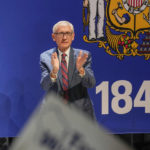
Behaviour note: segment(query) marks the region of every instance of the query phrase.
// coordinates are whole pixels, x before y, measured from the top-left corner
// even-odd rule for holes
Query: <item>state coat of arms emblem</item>
[[[84,0],[83,3],[83,29],[84,33],[83,40],[88,43],[98,43],[98,47],[104,47],[105,51],[110,55],[112,56],[116,56],[118,59],[123,60],[125,56],[144,56],[145,60],[146,60],[150,59],[150,1],[148,0],[93,0]]]

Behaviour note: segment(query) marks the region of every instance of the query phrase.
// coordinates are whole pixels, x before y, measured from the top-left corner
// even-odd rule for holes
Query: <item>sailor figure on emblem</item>
[[[99,40],[103,41],[105,40],[103,31],[104,21],[104,0],[83,0],[83,6],[85,7],[89,7],[90,16],[89,17],[89,40],[92,41]]]

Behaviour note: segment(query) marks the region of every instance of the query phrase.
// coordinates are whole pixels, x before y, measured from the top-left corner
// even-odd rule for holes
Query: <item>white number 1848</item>
[[[114,82],[111,87],[111,91],[114,97],[112,98],[111,103],[111,107],[114,112],[118,114],[125,114],[131,111],[132,107],[144,107],[145,109],[145,113],[150,113],[150,81],[143,81],[143,82],[134,100],[132,102],[132,97],[130,96],[132,92],[132,85],[129,81],[123,80],[119,80],[115,82]],[[103,82],[97,86],[96,87],[96,94],[101,93],[102,96],[101,96],[102,114],[109,114],[109,82],[107,81],[105,81]],[[120,93],[119,90],[119,89],[122,85],[123,86],[125,90],[124,89],[124,93]],[[119,101],[122,100],[124,101],[124,106],[122,107],[119,106]],[[141,98],[144,97],[144,99]]]

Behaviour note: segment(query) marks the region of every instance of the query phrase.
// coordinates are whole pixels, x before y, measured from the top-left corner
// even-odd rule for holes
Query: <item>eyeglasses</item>
[[[59,37],[61,38],[65,36],[68,37],[70,37],[71,36],[73,32],[55,32],[57,33],[53,33],[55,34]]]

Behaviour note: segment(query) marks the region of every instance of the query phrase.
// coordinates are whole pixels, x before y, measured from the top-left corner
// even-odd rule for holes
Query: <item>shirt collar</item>
[[[60,56],[64,53],[67,55],[68,58],[70,51],[70,46],[65,52],[61,52],[58,48],[59,57]]]

